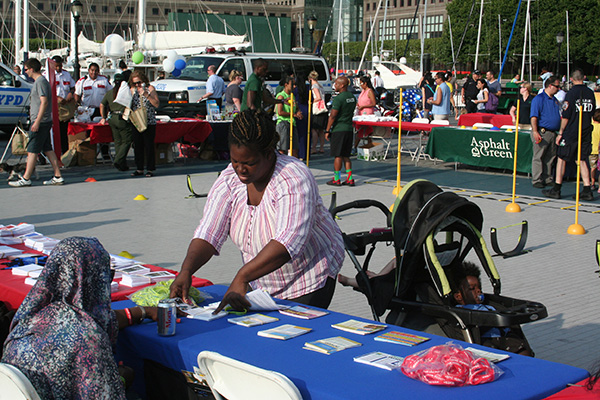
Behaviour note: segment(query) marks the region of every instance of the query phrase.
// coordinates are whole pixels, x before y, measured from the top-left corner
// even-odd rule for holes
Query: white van
[[[0,63],[0,129],[6,133],[10,133],[14,127],[18,122],[25,124],[27,123],[29,111],[30,95],[32,84],[15,74],[9,67],[4,64]]]
[[[306,79],[311,71],[317,71],[319,75],[319,80],[328,99],[333,89],[326,61],[322,57],[306,54],[256,53],[211,53],[189,57],[186,61],[186,67],[179,76],[152,82],[158,94],[161,104],[161,111],[173,116],[180,116],[190,113],[204,111],[204,103],[197,104],[198,100],[206,93],[207,68],[211,65],[217,66],[217,74],[229,84],[229,71],[237,70],[243,73],[244,83],[240,86],[245,87],[245,81],[253,72],[253,61],[260,58],[269,62],[268,72],[265,81],[266,85],[273,92],[288,71],[293,71],[296,76],[303,75]]]

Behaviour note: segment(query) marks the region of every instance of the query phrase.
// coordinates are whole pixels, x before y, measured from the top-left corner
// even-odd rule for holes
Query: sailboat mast
[[[29,42],[29,0],[23,0],[23,59],[25,62],[28,58]]]
[[[526,16],[526,20],[524,36],[523,51],[523,56],[521,70],[521,76],[524,81],[525,78],[525,66],[526,52],[526,48],[528,33],[529,28],[530,30],[529,24],[530,6],[531,0],[528,0],[527,5]],[[530,82],[531,80],[531,75],[530,77]]]
[[[567,58],[567,76],[566,74],[567,82],[570,76],[570,61],[569,34],[569,14],[567,9],[566,14],[566,38]]]
[[[379,57],[380,55],[380,60],[383,60],[384,41],[386,34],[385,35],[386,30],[387,10],[388,10],[389,0],[386,0],[384,11],[383,26],[382,30],[383,36],[384,37],[380,38],[381,41],[380,52]]]
[[[138,37],[144,33],[145,31],[146,9],[146,0],[138,0]]]
[[[479,20],[478,34],[477,38],[476,51],[475,57],[474,70],[477,70],[478,64],[478,58],[480,42],[481,32],[482,22],[483,8],[484,0],[481,0],[481,4]]]
[[[14,60],[15,65],[22,63],[21,52],[21,39],[22,33],[21,35],[22,21],[22,5],[21,0],[14,0],[15,6],[14,5],[15,15],[15,31],[14,35],[15,53],[15,62]]]

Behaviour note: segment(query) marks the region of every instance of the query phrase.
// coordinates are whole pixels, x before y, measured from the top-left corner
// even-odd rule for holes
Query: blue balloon
[[[176,68],[170,73],[175,77],[179,77],[181,74],[181,70]]]
[[[177,59],[174,64],[176,69],[180,70],[180,71],[184,69],[186,66],[186,61],[182,59]]]

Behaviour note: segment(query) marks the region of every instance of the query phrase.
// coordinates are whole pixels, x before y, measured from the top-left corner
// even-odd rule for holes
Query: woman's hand
[[[186,270],[182,270],[177,276],[173,282],[170,287],[170,298],[178,297],[182,299],[187,303],[188,301],[188,295],[192,280],[192,276]]]
[[[221,302],[213,314],[217,314],[219,312],[228,304],[236,310],[241,310],[248,309],[251,305],[245,296],[248,290],[249,286],[248,284],[244,282],[236,276],[231,284],[228,289]]]
[[[106,123],[106,119],[104,118],[102,118],[99,122],[100,125],[105,125]]]

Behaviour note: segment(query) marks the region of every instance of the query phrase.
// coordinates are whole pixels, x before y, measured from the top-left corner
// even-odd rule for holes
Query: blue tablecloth
[[[567,383],[574,383],[586,378],[589,374],[582,369],[538,359],[511,354],[510,358],[498,364],[504,373],[497,381],[483,385],[453,388],[431,386],[404,376],[400,371],[388,371],[354,362],[353,357],[375,351],[380,351],[401,356],[406,356],[435,345],[446,343],[450,339],[422,333],[418,334],[430,337],[428,342],[412,347],[373,341],[376,334],[364,336],[357,335],[332,328],[332,324],[358,318],[334,312],[322,317],[310,320],[287,317],[277,312],[264,313],[276,317],[280,320],[267,325],[249,328],[229,323],[227,317],[210,322],[185,319],[178,325],[176,335],[171,337],[158,337],[156,323],[149,321],[141,325],[129,327],[120,332],[118,342],[118,359],[123,359],[130,363],[135,359],[149,358],[175,370],[192,370],[197,364],[197,355],[204,350],[210,350],[267,369],[279,372],[291,379],[300,391],[304,399],[325,400],[373,399],[378,398],[390,399],[410,397],[421,399],[464,399],[469,398],[486,399],[540,399],[565,388]],[[342,336],[361,342],[363,346],[328,355],[302,349],[305,342],[334,336]],[[257,331],[274,327],[285,323],[289,323],[314,329],[309,333],[286,341],[265,338],[257,335]],[[211,302],[221,298],[226,290],[225,286],[216,285],[199,289],[215,297]],[[112,303],[115,310],[133,305],[130,301]],[[385,331],[398,330],[415,333],[407,329],[389,325]],[[462,346],[482,347],[459,342]]]

